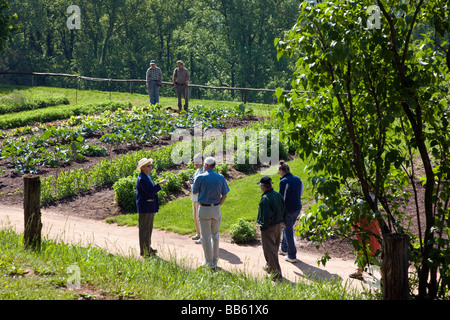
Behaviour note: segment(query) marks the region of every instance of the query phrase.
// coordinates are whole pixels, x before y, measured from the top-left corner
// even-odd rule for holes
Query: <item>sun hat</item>
[[[149,158],[150,159],[145,158],[141,158],[143,159],[139,160],[138,165],[136,170],[139,171],[141,171],[141,167],[148,163],[152,164],[153,163],[153,159]]]

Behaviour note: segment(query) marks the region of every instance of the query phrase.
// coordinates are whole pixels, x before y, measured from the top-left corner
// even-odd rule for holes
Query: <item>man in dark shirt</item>
[[[295,245],[293,228],[302,208],[301,197],[303,194],[303,184],[301,179],[297,176],[291,173],[288,164],[281,160],[279,167],[279,174],[281,178],[279,188],[279,192],[282,196],[284,200],[286,208],[286,226],[283,231],[281,243],[281,254],[285,255],[284,259],[289,262],[294,263],[296,262],[296,255],[297,251]]]
[[[286,211],[284,201],[281,195],[272,188],[272,181],[270,177],[265,176],[258,182],[263,193],[259,204],[257,222],[260,226],[263,251],[267,263],[266,267],[266,271],[272,275],[274,280],[278,280],[282,279],[282,274],[278,258],[278,252],[281,240],[282,231],[285,225]]]

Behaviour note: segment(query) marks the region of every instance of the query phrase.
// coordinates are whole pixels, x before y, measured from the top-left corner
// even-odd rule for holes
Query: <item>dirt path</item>
[[[114,254],[121,254],[127,256],[139,256],[138,227],[123,227],[99,221],[82,218],[50,211],[42,209],[42,237],[85,246],[89,244],[105,249]],[[294,264],[285,261],[280,255],[280,262],[283,274],[286,279],[293,281],[313,275],[327,279],[334,277],[344,282],[348,280],[352,287],[359,288],[364,284],[368,285],[370,278],[363,282],[349,278],[348,275],[355,271],[355,265],[353,261],[334,258],[327,263],[326,267],[318,267],[316,262],[319,256],[299,251],[297,255],[298,260]],[[202,246],[193,242],[190,237],[154,229],[152,237],[152,246],[158,250],[158,256],[164,259],[170,259],[174,257],[185,264],[194,268],[198,267],[203,260]],[[243,271],[258,276],[265,276],[263,269],[265,262],[261,245],[254,246],[237,245],[226,241],[221,241],[219,267],[229,271]],[[7,207],[0,204],[0,228],[5,228],[9,226],[18,233],[22,233],[24,228],[23,211],[22,207]]]

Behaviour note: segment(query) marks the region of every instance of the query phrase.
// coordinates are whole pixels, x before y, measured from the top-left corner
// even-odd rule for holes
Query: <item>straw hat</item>
[[[145,158],[141,158],[143,159],[139,160],[138,165],[136,170],[139,171],[141,171],[141,167],[148,163],[152,164],[153,163],[153,159],[149,158],[150,159]]]

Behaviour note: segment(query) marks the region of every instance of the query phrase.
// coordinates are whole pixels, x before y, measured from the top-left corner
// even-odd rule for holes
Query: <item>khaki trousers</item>
[[[178,101],[178,107],[180,111],[182,108],[182,97],[184,97],[185,102],[184,106],[184,110],[188,111],[188,88],[186,84],[183,85],[177,84],[176,90]]]
[[[205,264],[208,264],[211,268],[215,268],[219,259],[219,231],[221,220],[221,215],[220,206],[205,206],[199,205],[199,216],[200,230],[201,240],[205,258]]]
[[[139,233],[140,255],[142,256],[149,255],[151,250],[151,238],[152,232],[155,213],[139,213],[138,216]]]
[[[279,262],[278,256],[278,252],[281,240],[282,231],[284,227],[284,223],[280,223],[269,227],[265,230],[261,230],[261,238],[263,251],[267,264],[267,271],[272,274],[275,279],[278,279],[282,277],[282,274]]]
[[[196,234],[200,236],[200,226],[198,214],[199,206],[199,202],[197,201],[192,201],[193,203],[193,217],[195,225],[196,230]]]

